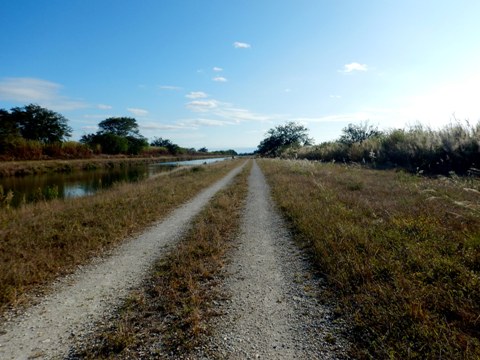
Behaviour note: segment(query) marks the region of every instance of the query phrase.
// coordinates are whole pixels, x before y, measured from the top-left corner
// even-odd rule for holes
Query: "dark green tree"
[[[124,137],[131,136],[136,137],[140,136],[137,122],[134,118],[126,117],[112,117],[102,121],[98,124],[99,128],[98,134],[108,133]]]
[[[382,132],[378,130],[378,128],[371,125],[370,126],[367,120],[366,122],[362,123],[358,125],[352,124],[348,124],[348,126],[342,129],[343,135],[339,138],[339,142],[345,144],[350,145],[356,143],[361,143],[366,140],[373,137],[377,137],[382,135]]]
[[[93,148],[100,146],[102,152],[108,154],[131,154],[135,155],[140,153],[148,144],[147,140],[139,132],[138,125],[135,119],[127,117],[113,117],[102,121],[99,124],[99,129],[96,134],[89,134],[82,136],[80,142],[84,143]]]
[[[49,143],[60,142],[71,136],[72,129],[67,124],[68,120],[62,115],[35,104],[31,104],[22,108],[18,107],[11,109],[10,120],[14,123],[22,137],[29,140],[36,140],[45,143]]]
[[[4,109],[0,109],[0,139],[4,140],[8,138],[16,137],[20,137],[20,131],[18,126],[8,111]]]
[[[292,147],[296,148],[313,144],[313,140],[308,135],[308,129],[302,125],[292,122],[288,122],[287,124],[278,126],[268,131],[267,136],[258,146],[257,153],[264,156],[272,156],[274,157],[280,155],[285,150]]]
[[[175,144],[168,139],[158,138],[153,138],[155,139],[151,142],[151,146],[163,147],[167,149],[169,153],[173,155],[177,154],[180,150],[182,148],[176,144]]]

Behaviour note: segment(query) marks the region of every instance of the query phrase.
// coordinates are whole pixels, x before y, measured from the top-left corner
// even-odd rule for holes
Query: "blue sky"
[[[476,123],[480,118],[480,101],[478,97],[480,82],[480,0],[355,1],[351,0],[137,0],[6,0],[1,5],[0,40],[0,109],[35,103],[63,114],[74,129],[73,139],[77,140],[84,134],[95,132],[97,123],[111,116],[130,116],[137,120],[142,134],[148,138],[163,137],[185,147],[220,149],[255,148],[264,137],[266,130],[289,121],[296,121],[306,126],[317,143],[336,139],[347,124],[368,121],[382,129],[403,128],[418,122],[434,127],[443,126],[455,118]]]

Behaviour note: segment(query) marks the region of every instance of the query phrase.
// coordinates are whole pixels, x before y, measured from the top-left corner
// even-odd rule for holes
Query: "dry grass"
[[[317,266],[325,275],[331,289],[331,298],[338,302],[338,311],[349,316],[353,327],[354,347],[351,352],[355,358],[402,359],[480,359],[480,181],[469,178],[448,178],[430,179],[409,175],[402,172],[368,170],[355,167],[299,161],[261,160],[260,164],[272,187],[275,199],[297,233],[297,237],[314,253]]]
[[[133,292],[116,319],[105,328],[100,328],[89,346],[76,350],[75,358],[89,359],[155,358],[164,358],[167,353],[173,358],[184,356],[209,334],[208,319],[214,315],[211,304],[223,296],[216,287],[219,277],[219,273],[224,265],[226,252],[229,248],[238,228],[240,215],[248,189],[248,176],[251,167],[247,166],[228,188],[217,194],[208,206],[197,216],[189,233],[171,253],[157,262],[150,277],[141,288]]]
[[[2,209],[0,213],[0,311],[10,305],[18,304],[24,301],[26,292],[37,286],[46,284],[57,276],[67,273],[91,257],[98,254],[163,217],[175,207],[188,200],[201,190],[222,177],[234,167],[239,165],[239,161],[229,161],[207,166],[196,167],[137,183],[129,184],[119,184],[110,189],[92,196],[70,200],[55,200],[48,202],[26,205],[17,209]]]
[[[114,156],[99,156],[89,159],[61,160],[41,160],[19,161],[0,161],[0,177],[21,176],[49,173],[68,173],[74,171],[101,169],[119,168],[134,165],[158,162],[187,160],[192,158],[192,156],[175,156],[137,157],[132,157],[128,158],[124,155],[118,155]],[[195,156],[194,159],[203,158],[202,156]]]

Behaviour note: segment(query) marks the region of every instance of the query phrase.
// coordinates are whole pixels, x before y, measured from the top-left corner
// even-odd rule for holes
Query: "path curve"
[[[193,199],[174,211],[170,215],[137,238],[131,240],[118,247],[108,258],[95,260],[80,271],[60,281],[57,291],[46,297],[38,304],[27,310],[21,315],[11,319],[0,327],[0,360],[36,358],[49,359],[63,357],[77,336],[83,336],[93,330],[94,323],[110,315],[128,294],[130,289],[138,285],[154,262],[161,256],[167,246],[171,245],[185,233],[193,219],[216,193],[227,185],[245,166],[246,161],[222,179],[203,191]]]
[[[231,262],[227,270],[225,289],[232,298],[218,305],[220,312],[225,314],[214,320],[215,333],[205,346],[198,350],[192,358],[250,359],[345,359],[347,345],[341,335],[342,325],[334,322],[331,310],[318,302],[318,292],[322,289],[321,280],[311,274],[309,267],[308,260],[293,242],[284,222],[273,204],[268,186],[258,165],[254,162],[249,180],[249,192],[241,226],[237,247],[231,255]]]

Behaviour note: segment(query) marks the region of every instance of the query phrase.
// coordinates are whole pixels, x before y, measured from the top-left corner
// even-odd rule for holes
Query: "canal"
[[[23,177],[9,177],[0,179],[0,200],[2,204],[17,207],[23,204],[57,198],[73,198],[91,195],[103,189],[107,189],[116,183],[125,182],[133,182],[143,180],[158,174],[168,172],[179,166],[198,165],[206,164],[225,160],[225,158],[216,158],[212,159],[206,159],[185,161],[156,163],[137,165],[132,165],[119,168],[76,171],[69,173],[57,173],[27,176]]]

